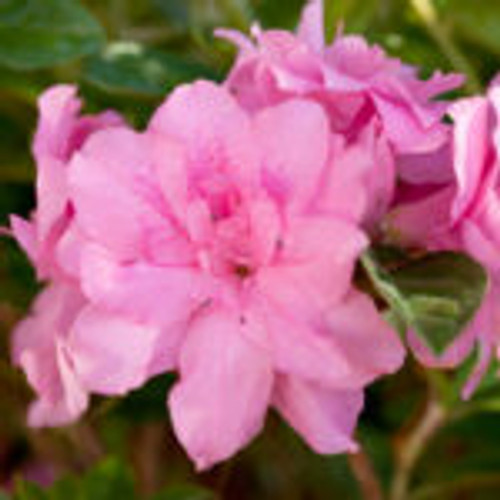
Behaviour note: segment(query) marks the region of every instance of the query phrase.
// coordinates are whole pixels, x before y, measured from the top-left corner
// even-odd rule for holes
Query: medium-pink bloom
[[[450,127],[441,121],[450,104],[434,99],[439,95],[459,85],[463,79],[460,75],[443,75],[437,71],[428,81],[418,78],[417,69],[387,56],[379,46],[371,46],[360,36],[338,34],[331,45],[326,44],[323,34],[323,1],[311,0],[304,10],[297,34],[278,30],[263,31],[257,25],[252,29],[251,38],[230,30],[218,30],[218,35],[237,44],[239,55],[225,84],[246,108],[253,111],[298,97],[307,97],[321,104],[327,114],[332,130],[342,135],[349,146],[359,151],[368,167],[365,172],[365,190],[368,202],[364,209],[363,226],[372,234],[376,234],[380,220],[394,201],[395,186],[398,178],[414,183],[450,181],[453,172],[436,168],[436,164],[442,156],[449,154]]]
[[[70,194],[75,212],[75,223],[83,237],[78,259],[83,292],[97,307],[142,324],[155,325],[162,333],[149,341],[153,352],[149,373],[178,369],[181,378],[170,395],[169,404],[176,433],[199,468],[205,468],[234,454],[260,430],[267,407],[273,403],[314,448],[323,453],[354,449],[351,433],[362,404],[362,387],[377,376],[398,369],[404,353],[397,338],[380,317],[370,300],[352,289],[351,282],[355,261],[368,242],[358,225],[366,205],[364,167],[355,163],[356,154],[330,131],[328,119],[320,105],[306,99],[293,99],[250,115],[225,89],[204,81],[178,88],[156,112],[146,133],[138,133],[119,127],[94,133],[73,158],[69,169]],[[125,375],[132,378],[140,368],[139,380],[144,374],[143,362]],[[86,381],[98,384],[99,370]],[[364,350],[367,342],[385,348]],[[348,197],[358,201],[349,206]]]
[[[305,7],[297,35],[284,31],[275,30],[263,31],[255,26],[250,39],[239,33],[227,30],[218,30],[219,35],[232,41],[239,47],[240,53],[226,83],[248,109],[257,109],[292,97],[307,96],[318,100],[328,111],[329,118],[334,130],[352,135],[374,116],[378,116],[386,134],[398,153],[425,153],[436,150],[447,140],[447,127],[440,123],[449,103],[436,101],[435,97],[460,85],[464,77],[455,74],[443,75],[437,71],[428,81],[419,79],[417,69],[387,56],[381,47],[370,45],[360,36],[338,34],[331,45],[327,45],[324,38],[323,11],[323,0],[313,0]]]

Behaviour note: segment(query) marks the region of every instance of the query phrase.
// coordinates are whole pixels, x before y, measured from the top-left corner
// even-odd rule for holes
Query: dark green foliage
[[[9,0],[0,3],[0,64],[16,69],[27,70],[53,66],[97,51],[104,40],[104,32],[100,26],[87,10],[82,7],[78,0]]]
[[[58,480],[48,488],[43,489],[35,484],[27,481],[18,480],[12,500],[136,500],[147,497],[139,495],[136,491],[131,471],[122,461],[114,458],[108,458],[98,464],[81,477],[68,476]],[[215,496],[208,490],[194,485],[180,484],[166,488],[161,492],[152,496],[148,496],[146,500],[215,500]]]
[[[110,93],[134,93],[162,97],[174,87],[179,84],[189,82],[199,78],[209,78],[214,79],[215,72],[208,67],[200,63],[178,55],[148,48],[136,43],[126,42],[117,42],[108,46],[102,54],[93,57],[87,61],[84,70],[84,79]]]

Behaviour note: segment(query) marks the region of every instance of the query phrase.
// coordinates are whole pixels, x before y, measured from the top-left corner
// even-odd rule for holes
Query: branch
[[[348,455],[348,461],[351,469],[356,479],[361,491],[363,500],[383,500],[383,495],[381,486],[370,459],[362,447],[358,453]]]
[[[422,417],[417,424],[411,431],[403,441],[400,447],[396,462],[396,469],[390,493],[390,500],[407,500],[414,467],[431,439],[444,423],[447,415],[442,405],[432,395],[428,401]]]

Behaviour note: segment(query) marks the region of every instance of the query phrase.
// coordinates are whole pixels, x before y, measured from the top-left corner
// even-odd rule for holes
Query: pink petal
[[[390,242],[402,246],[414,246],[435,249],[439,248],[442,241],[450,238],[450,208],[455,196],[455,188],[451,186],[440,189],[418,200],[398,205],[386,216],[384,223],[384,229]]]
[[[282,229],[281,224],[281,219],[276,206],[271,200],[265,198],[260,200],[256,200],[251,203],[249,207],[249,214],[251,230],[255,243],[256,248],[254,249],[257,261],[261,265],[266,265],[274,255],[277,243],[280,238]]]
[[[185,150],[181,144],[160,133],[150,132],[152,152],[155,173],[160,185],[161,189],[170,208],[180,221],[184,220],[189,198],[189,183],[187,159]]]
[[[240,57],[250,55],[254,53],[255,49],[251,39],[242,33],[238,31],[231,29],[219,28],[214,31],[214,35],[217,37],[232,43],[240,52]]]
[[[60,218],[65,216],[65,208],[68,201],[67,174],[67,164],[74,152],[78,150],[89,136],[97,130],[116,126],[122,123],[122,119],[113,112],[106,112],[95,116],[79,117],[81,102],[76,96],[76,87],[68,85],[57,85],[48,90],[39,98],[39,119],[33,149],[38,171],[37,182],[37,228],[38,236],[41,242],[48,238],[53,226]]]
[[[94,134],[80,153],[76,155],[70,167],[70,185],[78,222],[87,236],[98,241],[123,259],[136,258],[148,251],[146,233],[165,233],[175,239],[176,233],[168,219],[161,193],[155,183],[149,153],[151,144],[147,137],[125,128],[115,128]]]
[[[36,216],[38,239],[42,242],[49,239],[54,228],[58,224],[68,215],[65,213],[68,200],[67,171],[67,165],[57,158],[47,157],[42,157],[37,160],[38,171],[37,180],[37,214]]]
[[[464,246],[470,254],[480,262],[494,275],[500,275],[500,249],[497,241],[493,240],[485,229],[489,229],[474,221],[467,219],[461,225],[461,234]],[[499,227],[497,223],[496,228]]]
[[[76,118],[81,107],[81,101],[76,97],[77,91],[76,86],[68,85],[59,85],[50,88],[42,94],[38,101],[38,105],[40,116],[37,130],[35,135],[33,148],[34,154],[38,161],[41,157],[54,157],[62,160],[67,159],[69,138],[72,132]]]
[[[188,155],[190,175],[207,171],[223,171],[228,177],[247,181],[251,184],[256,183],[259,166],[259,160],[249,118],[226,89],[206,81],[199,81],[193,84],[178,87],[162,106],[157,110],[150,123],[150,130],[176,139],[183,144]]]
[[[370,298],[356,291],[351,291],[343,301],[331,307],[327,314],[328,329],[335,344],[344,357],[351,366],[352,371],[359,370],[359,377],[363,377],[366,384],[380,375],[394,372],[400,368],[404,360],[405,351],[400,340],[395,332],[383,319]]]
[[[443,184],[453,182],[454,176],[451,149],[451,145],[448,140],[439,149],[421,154],[399,155],[397,165],[399,177],[404,181],[413,184]]]
[[[51,377],[48,382],[53,386],[51,393],[44,392],[30,407],[28,413],[28,424],[33,427],[60,426],[67,425],[77,420],[89,405],[89,396],[87,392],[82,386],[80,381],[75,374],[72,367],[71,356],[67,354],[63,341],[56,340],[54,347],[55,351],[55,358],[46,353],[42,353],[44,360],[32,358],[30,352],[23,354],[22,365],[27,373],[38,373],[38,377]],[[42,369],[43,373],[37,371]]]
[[[363,219],[363,227],[369,229],[373,229],[377,227],[380,220],[385,214],[393,201],[396,184],[396,171],[394,155],[385,135],[380,129],[381,125],[377,121],[373,120],[364,127],[359,134],[356,141],[359,148],[364,151],[366,159],[369,159],[364,177],[367,200],[367,204]]]
[[[13,347],[12,354],[14,362],[23,369],[31,386],[35,390],[37,398],[30,408],[28,418],[29,424],[35,427],[65,425],[77,419],[88,405],[88,396],[73,370],[72,357],[66,346],[66,337],[75,318],[83,306],[84,300],[78,290],[64,285],[53,285],[46,289],[37,297],[31,315],[17,326],[13,335]]]
[[[328,454],[351,452],[356,452],[358,447],[352,436],[357,423],[358,418],[363,406],[363,390],[349,391],[330,390],[321,386],[296,377],[286,376],[279,376],[276,380],[273,396],[273,403],[284,417],[317,453]]]
[[[25,220],[17,216],[13,215],[10,218],[10,224],[12,231],[12,233],[17,242],[33,263],[37,262],[38,249],[37,242],[36,227],[34,223]]]
[[[313,205],[315,210],[321,213],[327,213],[338,216],[353,223],[358,224],[362,219],[367,210],[367,192],[365,178],[372,164],[372,155],[360,145],[355,143],[347,145],[344,137],[336,134],[332,142],[333,146],[329,167],[325,171],[320,190]]]
[[[308,301],[314,304],[331,303],[343,296],[349,287],[351,282],[355,263],[360,254],[366,246],[367,242],[365,235],[353,224],[335,218],[310,216],[292,218],[288,225],[288,230],[283,239],[283,243],[278,267],[263,271],[260,284],[273,295],[272,288],[275,284],[281,288],[280,282],[298,290],[308,297]],[[324,249],[334,249],[330,253]]]
[[[334,335],[323,335],[317,325],[321,325],[321,317],[310,313],[308,317],[304,317],[304,312],[298,312],[296,308],[286,309],[284,305],[273,303],[271,297],[265,297],[266,306],[261,309],[261,320],[268,334],[272,353],[273,365],[277,371],[313,381],[326,387],[341,389],[349,389],[358,387],[367,381],[367,374],[356,365],[351,364],[350,360],[336,344]],[[306,308],[308,304],[303,304],[302,309]]]
[[[68,226],[59,240],[55,249],[55,257],[59,266],[64,272],[68,276],[74,279],[79,279],[80,275],[80,271],[81,253],[86,241],[85,236],[80,227],[73,220]]]
[[[451,114],[455,121],[454,144],[454,165],[458,187],[458,194],[452,210],[453,218],[456,220],[468,210],[479,194],[478,190],[488,167],[487,159],[489,144],[490,108],[488,103],[485,99],[478,97],[460,100],[452,107]]]
[[[408,154],[420,154],[439,148],[446,141],[447,137],[446,129],[441,123],[437,122],[433,126],[423,127],[419,122],[414,114],[410,110],[407,103],[402,103],[374,95],[373,98],[378,111],[380,114],[387,134],[390,140],[395,146],[398,152]]]
[[[266,109],[257,115],[255,125],[259,143],[262,148],[266,174],[266,184],[271,194],[276,194],[293,206],[303,207],[310,203],[319,187],[320,177],[325,167],[329,152],[329,127],[327,117],[319,106],[311,101],[299,100],[292,100],[283,104]]]
[[[167,326],[185,324],[194,312],[205,305],[211,298],[213,290],[210,280],[194,269],[181,267],[157,267],[140,262],[122,265],[114,260],[111,255],[99,247],[88,245],[82,252],[82,287],[87,296],[96,303],[118,314],[124,314],[138,322]]]
[[[73,325],[67,347],[74,353],[74,369],[82,383],[89,391],[109,395],[123,394],[131,390],[139,387],[151,376],[150,367],[161,333],[160,329],[128,320],[123,316],[112,315],[89,305],[82,311]],[[174,366],[177,354],[173,348],[170,353],[171,362],[163,367],[165,372]]]
[[[217,310],[196,320],[182,349],[180,361],[181,379],[170,394],[169,403],[176,434],[199,470],[207,469],[215,463],[228,458],[249,442],[261,428],[271,393],[272,375],[268,353],[249,340],[241,331],[242,325],[236,315]],[[253,328],[247,324],[245,328]]]
[[[320,52],[324,49],[325,44],[324,33],[324,9],[322,0],[309,0],[302,12],[301,18],[298,29],[298,37],[309,44],[315,51]]]

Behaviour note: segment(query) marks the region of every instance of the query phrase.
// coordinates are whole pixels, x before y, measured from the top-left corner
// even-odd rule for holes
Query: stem
[[[381,485],[374,470],[370,459],[364,450],[360,449],[359,453],[348,455],[348,462],[360,488],[363,500],[383,500],[383,495]]]
[[[459,492],[464,494],[464,490],[468,491],[471,493],[477,492],[477,488],[491,488],[500,486],[500,475],[497,473],[477,473],[475,474],[469,474],[459,478],[439,484],[427,486],[421,488],[411,495],[411,500],[427,500],[439,498],[448,498],[450,493]]]
[[[390,493],[390,500],[407,500],[409,496],[409,488],[415,466],[429,442],[445,421],[446,413],[442,405],[434,397],[430,397],[428,401],[422,417],[415,427],[413,428],[401,444],[396,463],[396,470]]]
[[[449,27],[440,21],[432,0],[410,0],[413,7],[427,29],[430,35],[436,42],[449,60],[451,64],[457,71],[466,75],[467,79],[465,87],[469,93],[477,93],[481,92],[481,84],[475,69],[454,41],[450,31]]]

